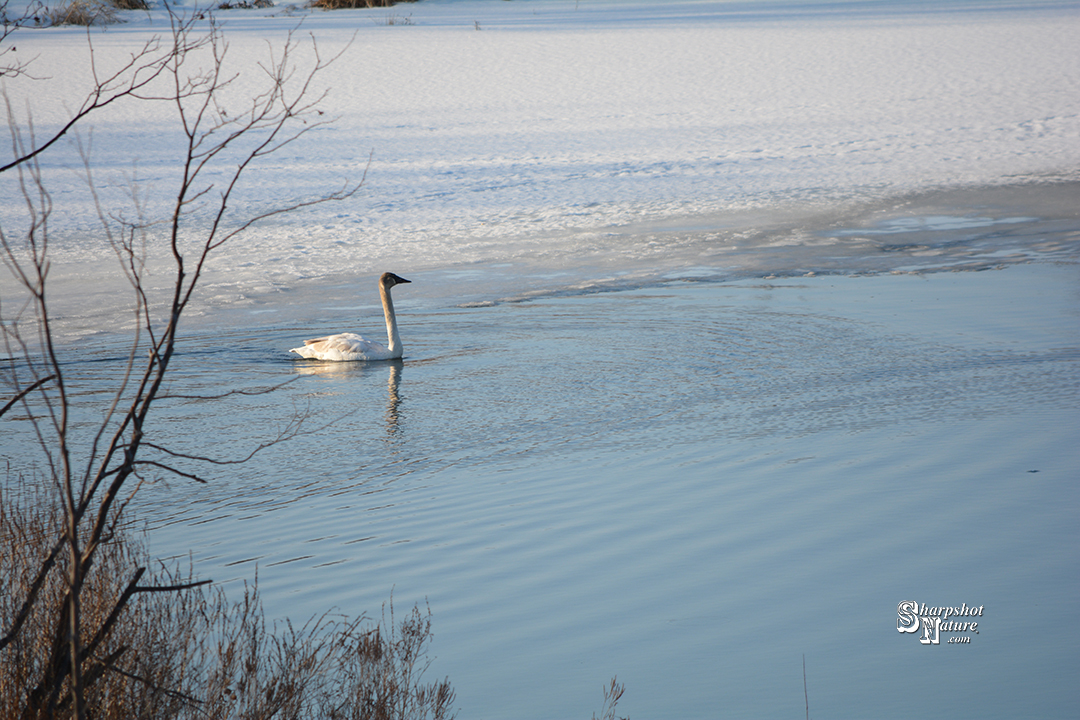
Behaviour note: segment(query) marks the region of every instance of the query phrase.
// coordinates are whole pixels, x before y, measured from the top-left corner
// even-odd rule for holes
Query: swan
[[[305,341],[303,347],[294,348],[289,351],[309,359],[336,361],[375,361],[401,359],[403,351],[396,320],[390,289],[395,285],[411,282],[387,271],[379,278],[379,288],[385,316],[388,336],[388,347],[354,333],[342,333]]]

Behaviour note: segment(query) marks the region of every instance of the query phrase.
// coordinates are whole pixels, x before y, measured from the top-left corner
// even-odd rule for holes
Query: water
[[[303,433],[236,466],[182,465],[207,477],[207,486],[172,477],[142,489],[136,510],[148,523],[153,554],[186,563],[229,588],[258,574],[269,616],[302,619],[330,608],[373,614],[392,593],[399,608],[427,600],[435,616],[433,677],[450,676],[464,718],[582,717],[600,709],[602,687],[613,674],[629,687],[619,712],[635,717],[777,717],[803,714],[802,658],[805,654],[811,712],[820,717],[1069,717],[1080,699],[1073,682],[1080,638],[1068,622],[1079,589],[1076,541],[1080,349],[1074,231],[1034,231],[1031,208],[988,224],[958,213],[870,219],[856,234],[895,244],[900,265],[919,264],[926,249],[943,248],[972,272],[868,274],[861,258],[847,275],[790,276],[793,252],[773,250],[770,279],[726,279],[688,269],[677,280],[643,283],[610,292],[574,291],[557,283],[528,301],[452,305],[402,286],[396,295],[408,354],[404,362],[368,366],[295,361],[283,350],[328,329],[380,327],[374,310],[356,327],[350,311],[329,312],[313,325],[255,314],[247,329],[196,324],[176,361],[171,393],[181,395],[288,384],[272,393],[161,402],[153,431],[176,451],[239,459],[302,416]],[[985,607],[970,644],[927,646],[896,630],[897,603]],[[116,369],[116,350],[97,344],[69,367],[94,399]],[[26,444],[6,436],[3,454],[19,460]],[[860,223],[809,229],[844,236]],[[988,251],[1009,266],[996,270],[982,257]]]

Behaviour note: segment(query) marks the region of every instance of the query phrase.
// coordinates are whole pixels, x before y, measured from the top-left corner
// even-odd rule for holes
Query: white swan
[[[397,325],[390,289],[395,285],[411,282],[392,273],[387,272],[380,277],[379,285],[388,334],[388,347],[354,333],[343,333],[305,341],[304,346],[289,350],[305,358],[311,359],[335,361],[376,361],[402,358],[402,346]]]

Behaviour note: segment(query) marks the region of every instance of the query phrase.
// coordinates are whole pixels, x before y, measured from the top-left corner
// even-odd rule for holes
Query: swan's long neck
[[[388,348],[394,357],[401,357],[402,353],[402,346],[397,324],[393,303],[389,287],[380,283],[380,293],[383,306],[388,336]]]

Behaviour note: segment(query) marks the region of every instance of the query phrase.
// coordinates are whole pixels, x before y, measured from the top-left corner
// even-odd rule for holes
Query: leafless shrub
[[[310,7],[325,10],[357,9],[366,8],[390,7],[401,2],[415,2],[418,0],[311,0],[308,5]]]
[[[43,7],[38,14],[45,19],[45,24],[55,26],[72,25],[89,26],[113,24],[119,21],[116,13],[117,7],[110,3],[103,2],[99,0],[73,0],[50,7]]]
[[[151,410],[160,397],[176,350],[178,327],[214,251],[263,219],[298,208],[351,197],[363,183],[347,183],[337,190],[238,219],[227,215],[229,204],[253,166],[323,123],[317,106],[324,96],[312,92],[314,78],[328,66],[312,40],[308,71],[297,69],[298,42],[293,35],[258,68],[266,87],[239,112],[224,113],[222,92],[232,79],[221,75],[227,43],[213,21],[205,35],[195,30],[195,19],[169,14],[171,36],[152,40],[110,76],[91,67],[95,83],[69,121],[51,136],[38,139],[29,118],[20,123],[6,94],[11,157],[0,165],[0,173],[14,172],[23,198],[25,225],[14,231],[0,226],[0,256],[17,289],[0,304],[0,340],[10,361],[0,366],[5,401],[0,411],[2,422],[22,422],[36,440],[43,486],[52,489],[49,516],[14,523],[9,561],[30,563],[3,592],[5,613],[0,619],[0,665],[22,672],[15,692],[21,717],[105,718],[124,691],[111,689],[109,682],[116,674],[155,688],[154,703],[176,700],[186,708],[197,699],[186,682],[206,664],[183,659],[179,675],[158,676],[189,646],[177,643],[207,626],[189,625],[158,635],[164,617],[193,618],[185,603],[199,603],[196,585],[163,575],[146,585],[146,569],[123,551],[110,563],[126,507],[146,473],[164,473],[202,481],[191,466],[219,467],[241,461],[201,457],[176,450],[153,424]],[[99,425],[80,436],[71,420],[71,399],[80,389],[70,380],[64,352],[54,335],[47,289],[51,264],[49,227],[54,208],[38,159],[86,116],[112,103],[167,101],[185,138],[178,161],[179,179],[168,216],[159,221],[172,256],[172,287],[161,300],[144,286],[144,249],[151,224],[136,206],[132,214],[98,205],[101,231],[114,250],[131,288],[132,310],[138,326],[125,360],[116,364],[114,390],[101,409]],[[263,666],[324,647],[328,625],[320,620],[284,637],[260,634],[259,625],[240,623],[243,633],[218,648],[239,658],[239,641],[267,637],[264,647],[277,648]],[[300,417],[253,453],[299,432]],[[131,712],[131,704],[115,717],[166,717],[165,710]],[[91,158],[82,152],[89,190],[96,197]],[[285,702],[272,673],[261,689]],[[246,683],[259,681],[251,663],[238,667]],[[211,637],[225,637],[237,626],[210,627]],[[226,689],[235,694],[240,675],[233,673]],[[253,599],[243,612],[262,618]],[[140,633],[151,633],[152,642],[140,642]],[[203,608],[198,616],[221,617]]]
[[[69,0],[51,5],[39,1],[29,9],[22,19],[24,25],[45,26],[62,26],[66,25],[95,26],[114,24],[122,21],[117,11],[133,10],[146,11],[150,9],[147,0]]]
[[[617,718],[615,713],[617,704],[621,698],[625,691],[625,686],[617,682],[617,678],[613,677],[607,687],[606,685],[603,692],[604,698],[604,705],[599,718],[593,713],[592,720],[627,720],[627,718]]]
[[[9,10],[10,0],[0,0],[0,45],[4,42],[9,35],[21,27],[38,24],[33,19],[33,12],[28,8],[22,6],[18,14],[13,15]],[[0,47],[0,78],[4,75],[11,64],[9,59],[2,57],[12,50],[11,46]]]
[[[146,11],[150,9],[147,0],[108,0],[109,4],[119,10],[131,10]]]
[[[192,703],[178,689],[184,684],[172,682],[184,655],[171,652],[194,637],[191,625],[199,620],[188,607],[191,596],[170,594],[171,605],[163,606],[164,596],[147,595],[131,602],[122,599],[131,586],[129,579],[143,577],[145,562],[142,547],[129,541],[129,529],[115,525],[83,579],[84,592],[80,593],[81,645],[87,652],[82,672],[85,708],[92,709],[94,718],[173,717],[184,703]],[[6,591],[0,594],[0,627],[11,628],[20,614],[27,610],[19,631],[5,648],[0,669],[0,717],[47,717],[54,713],[69,714],[73,701],[70,677],[56,672],[63,648],[56,645],[55,629],[67,612],[67,555],[56,556],[56,571],[41,578],[39,570],[50,555],[55,536],[64,528],[63,510],[38,483],[23,481],[20,497],[0,491],[0,569]],[[36,592],[39,601],[27,608],[19,601],[31,595],[37,582],[44,581]],[[156,692],[163,684],[173,690]],[[110,620],[117,606],[124,609]],[[91,628],[105,628],[101,634]]]
[[[94,68],[97,83],[87,92],[83,101],[66,122],[56,132],[45,138],[35,138],[28,144],[14,115],[14,110],[4,94],[8,115],[8,124],[12,139],[12,157],[0,164],[0,174],[24,166],[30,166],[34,158],[51,148],[89,115],[112,104],[139,98],[163,75],[171,70],[170,62],[176,63],[175,69],[179,71],[184,59],[210,44],[216,30],[203,36],[192,31],[194,18],[183,20],[170,15],[172,22],[172,36],[168,41],[156,36],[149,40],[124,63],[110,74],[101,74]],[[16,75],[29,76],[28,63],[14,63],[7,54],[13,48],[8,42],[13,31],[36,22],[32,13],[23,17],[14,24],[5,26],[5,31],[0,37],[0,77]],[[189,89],[184,96],[191,94]]]
[[[421,680],[430,663],[426,656],[426,645],[431,636],[431,615],[429,609],[425,615],[417,606],[398,625],[394,616],[392,599],[388,621],[385,605],[381,625],[364,635],[347,653],[350,682],[338,705],[326,708],[330,720],[388,720],[392,718],[404,720],[443,720],[452,717],[454,693],[448,679],[425,686]]]
[[[411,16],[404,16],[393,14],[388,14],[384,20],[380,21],[375,21],[375,23],[389,26],[400,25],[411,25],[415,24]]]
[[[379,622],[326,615],[297,628],[289,623],[268,628],[255,583],[245,587],[241,598],[229,603],[224,592],[163,569],[140,576],[156,587],[187,588],[181,592],[139,593],[97,642],[85,629],[102,624],[129,586],[125,579],[148,563],[141,535],[128,526],[117,526],[85,577],[81,600],[85,646],[94,648],[83,667],[85,714],[99,720],[217,718],[316,718],[328,720],[450,719],[455,696],[447,680],[426,685],[421,678],[428,666],[427,645],[431,637],[430,610],[425,616],[417,606],[397,625],[392,611]],[[15,497],[0,492],[0,568],[5,590],[0,596],[0,623],[6,628],[21,608],[15,598],[24,597],[64,517],[61,509],[39,484],[30,483],[33,489]],[[52,713],[31,702],[43,694],[41,682],[54,651],[54,628],[64,610],[65,585],[61,574],[51,574],[39,594],[46,601],[37,603],[0,664],[0,718],[47,717]],[[64,715],[70,709],[70,684],[63,680],[56,688],[55,710]]]
[[[250,9],[266,9],[274,6],[272,0],[227,0],[217,5],[217,10]]]

